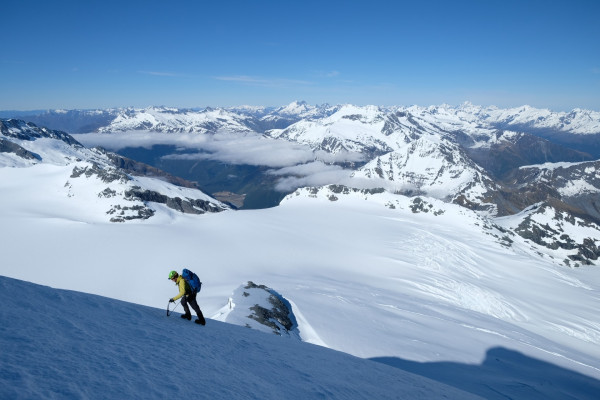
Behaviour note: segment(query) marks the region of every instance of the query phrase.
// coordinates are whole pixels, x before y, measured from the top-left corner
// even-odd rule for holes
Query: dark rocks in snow
[[[155,211],[147,207],[140,205],[126,206],[116,205],[107,212],[107,214],[115,216],[110,219],[110,222],[124,222],[129,220],[142,219],[142,220],[147,219],[151,217],[155,214]]]
[[[427,213],[431,212],[435,216],[441,215],[445,212],[442,209],[434,210],[434,206],[432,204],[425,201],[419,197],[414,198],[410,207],[413,213]]]
[[[144,206],[139,205],[127,206],[115,205],[106,214],[115,214],[118,216],[111,218],[111,222],[123,222],[127,220],[138,219],[146,219],[151,217],[156,213],[144,204],[148,202],[163,204],[170,208],[183,213],[194,214],[202,214],[208,212],[220,212],[227,208],[206,200],[175,197],[171,197],[152,190],[147,190],[137,186],[133,186],[123,192],[125,200],[143,202]],[[72,171],[71,178],[79,178],[83,176],[90,178],[94,176],[106,183],[111,183],[115,182],[125,184],[131,180],[129,176],[117,168],[106,168],[101,166],[96,163],[92,163],[92,165],[83,167],[75,166]],[[115,197],[118,193],[113,189],[107,188],[98,194],[99,197]]]
[[[0,134],[10,138],[31,141],[41,138],[47,138],[60,140],[71,146],[82,148],[84,147],[70,135],[65,132],[39,127],[32,123],[14,119],[10,119],[6,120],[0,120]]]
[[[194,214],[202,214],[206,212],[219,212],[224,210],[226,208],[220,207],[209,201],[205,200],[175,197],[169,197],[155,191],[141,189],[139,186],[135,186],[125,192],[126,198],[131,199],[137,199],[146,202],[153,202],[163,204],[170,208],[183,213]]]
[[[96,176],[105,183],[119,182],[120,183],[126,183],[129,181],[129,177],[124,173],[117,170],[113,168],[106,168],[102,167],[96,163],[92,163],[92,165],[90,166],[81,167],[75,166],[72,171],[71,178],[78,178],[84,175],[89,178],[95,175]]]
[[[583,243],[577,246],[578,253],[574,255],[569,255],[567,260],[564,261],[568,266],[569,264],[568,260],[571,260],[576,262],[580,262],[585,265],[591,265],[595,264],[591,261],[596,261],[600,256],[600,249],[596,243],[598,241],[591,238],[587,238],[583,240]]]
[[[28,160],[41,160],[40,156],[31,152],[27,150],[15,143],[0,137],[0,153],[13,153],[19,157]]]
[[[100,198],[113,198],[137,203],[128,206],[116,201],[107,212],[113,222],[122,222],[134,219],[146,219],[154,215],[155,211],[148,206],[146,202],[157,202],[183,213],[202,214],[206,212],[217,212],[228,208],[217,201],[205,200],[170,196],[151,190],[145,190],[139,187],[132,187],[133,176],[143,176],[162,180],[176,186],[197,189],[195,184],[164,172],[156,168],[109,152],[101,148],[87,149],[65,132],[39,127],[32,123],[14,119],[0,119],[0,153],[11,153],[9,159],[16,159],[12,154],[25,160],[32,160],[31,164],[43,163],[47,157],[50,163],[69,166],[76,162],[70,175],[71,179],[93,178],[110,185],[96,195]],[[37,143],[32,148],[39,149],[39,155],[32,152],[28,146],[39,139],[52,139],[47,142]],[[68,181],[65,185],[69,190],[68,197],[75,197],[72,191],[74,181]],[[166,188],[165,192],[170,193],[173,189]],[[204,197],[200,191],[197,197]],[[57,147],[57,141],[63,142]]]
[[[107,198],[115,197],[117,195],[116,191],[111,189],[108,187],[98,194],[98,197],[102,197]]]
[[[569,266],[592,265],[600,256],[600,249],[598,246],[600,240],[588,237],[583,239],[579,243],[567,234],[564,229],[565,224],[569,224],[575,226],[586,226],[600,231],[598,226],[593,223],[582,220],[574,217],[572,213],[555,208],[557,203],[555,200],[554,205],[547,203],[540,206],[536,211],[525,218],[514,231],[520,236],[540,246],[553,250],[562,250],[571,251],[576,250],[576,254],[568,254],[563,263]],[[542,223],[536,220],[536,215],[541,214],[553,214],[552,218],[549,222]]]
[[[220,212],[226,208],[206,200],[175,197],[171,197],[152,190],[147,190],[137,186],[133,186],[128,190],[124,191],[125,200],[134,201],[140,201],[144,203],[151,202],[163,204],[170,208],[183,213],[194,214],[202,214],[208,212]],[[90,166],[81,167],[75,166],[70,178],[77,178],[84,176],[88,178],[96,176],[106,183],[118,182],[124,184],[131,180],[125,173],[115,168],[104,168],[95,163]],[[126,220],[137,219],[147,219],[154,215],[154,211],[147,207],[143,206],[137,206],[125,207],[116,205],[106,213],[111,214],[117,213],[121,216],[111,218],[111,222],[122,222]],[[97,195],[100,197],[115,197],[116,191],[107,187],[106,189]],[[125,211],[134,211],[132,213],[125,215]]]
[[[249,280],[244,289],[260,289],[265,291],[271,307],[267,308],[262,305],[256,304],[249,309],[254,312],[247,317],[252,319],[272,329],[274,334],[281,335],[282,331],[290,331],[296,324],[290,305],[280,294],[264,285],[258,285]],[[244,292],[244,296],[247,297],[247,292]]]

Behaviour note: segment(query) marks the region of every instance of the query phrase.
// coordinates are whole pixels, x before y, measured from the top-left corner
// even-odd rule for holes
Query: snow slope
[[[399,369],[324,348],[211,320],[202,327],[179,318],[179,313],[167,317],[164,309],[152,308],[72,291],[58,290],[0,276],[0,300],[3,306],[0,310],[0,399],[67,398],[109,399],[127,398],[288,399],[392,399],[396,398],[411,399],[435,398],[474,399],[479,397]]]
[[[267,286],[291,306],[295,318],[294,337],[364,358],[374,358],[402,369],[415,370],[489,398],[543,398],[565,398],[581,380],[596,385],[600,375],[600,325],[597,318],[597,305],[600,298],[600,277],[595,267],[568,268],[539,253],[525,238],[512,236],[499,225],[512,226],[517,220],[492,220],[460,206],[425,197],[413,198],[383,192],[354,190],[307,188],[290,195],[278,208],[199,215],[182,214],[151,200],[145,201],[157,214],[151,219],[108,223],[103,198],[97,195],[106,183],[82,172],[74,179],[78,155],[85,151],[100,158],[102,153],[39,139],[20,142],[35,158],[12,163],[18,153],[11,151],[0,154],[0,240],[3,258],[0,274],[36,283],[100,295],[161,309],[177,291],[166,278],[168,271],[188,267],[198,273],[205,284],[198,300],[206,316],[249,326],[243,315],[223,312],[232,297],[243,310],[239,287],[250,281]],[[162,182],[140,178],[136,183],[154,190],[172,190],[187,198],[187,189],[163,186]],[[446,373],[448,364],[468,372],[471,365],[480,373],[458,376]],[[35,304],[27,296],[17,308],[31,309]],[[348,107],[345,115],[350,123],[361,123]],[[493,377],[496,367],[505,371],[500,380]],[[543,365],[524,374],[523,359],[526,366]],[[545,224],[541,213],[535,223]],[[572,397],[585,398],[586,391]],[[554,379],[561,374],[570,378]]]
[[[333,201],[326,197],[293,196],[277,208],[249,211],[228,211],[203,216],[160,213],[160,217],[133,223],[113,224],[92,219],[85,208],[74,208],[68,197],[57,197],[49,204],[31,195],[31,183],[38,171],[33,168],[0,168],[0,192],[12,194],[0,196],[0,239],[3,249],[2,275],[60,288],[77,290],[160,308],[177,292],[167,277],[168,271],[186,266],[198,273],[204,283],[198,302],[207,317],[216,316],[239,286],[249,281],[272,288],[292,304],[300,337],[355,356],[438,366],[444,362],[480,366],[493,349],[500,348],[597,381],[600,377],[600,326],[597,321],[600,279],[595,268],[570,269],[538,258],[525,243],[515,243],[511,249],[503,247],[500,239],[483,229],[486,220],[465,208],[426,198],[432,212],[413,212],[413,199],[383,193],[366,201],[360,193]],[[538,398],[549,398],[540,387],[547,380],[542,373],[521,378],[508,363],[504,383],[487,382],[486,398],[498,398],[507,388],[522,384],[542,390]],[[23,305],[27,308],[30,301],[26,296]]]

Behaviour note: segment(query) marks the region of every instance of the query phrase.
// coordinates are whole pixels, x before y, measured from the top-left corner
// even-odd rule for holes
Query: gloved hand
[[[172,303],[176,301],[172,298],[170,298],[169,301],[169,303]]]

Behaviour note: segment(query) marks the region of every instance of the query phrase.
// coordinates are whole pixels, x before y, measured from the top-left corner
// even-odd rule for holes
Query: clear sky
[[[94,108],[161,105],[181,107],[252,105],[278,106],[302,99],[311,104],[404,105],[460,104],[466,100],[478,105],[517,106],[526,104],[562,112],[580,107],[600,111],[600,1],[506,0],[403,1],[399,0],[329,1],[174,0],[170,1],[87,0],[63,1],[3,0],[0,24],[0,110],[23,110],[57,108]]]

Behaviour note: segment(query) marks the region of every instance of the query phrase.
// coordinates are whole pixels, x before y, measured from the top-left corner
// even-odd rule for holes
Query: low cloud
[[[112,151],[117,151],[124,148],[134,148],[138,147],[150,149],[155,145],[172,145],[185,148],[199,148],[209,139],[203,135],[183,134],[165,134],[152,132],[138,131],[133,132],[113,133],[100,133],[72,134],[73,137],[81,143],[88,147],[100,146]]]
[[[320,186],[332,184],[340,184],[348,180],[352,172],[351,170],[347,170],[335,165],[328,165],[320,161],[315,161],[309,163],[287,167],[276,170],[269,171],[270,174],[282,176],[277,183],[275,189],[284,192],[292,191],[300,187],[311,186]]]
[[[284,167],[311,161],[315,156],[312,150],[307,146],[271,139],[258,135],[239,136],[231,134],[215,134],[207,137],[208,139],[203,142],[190,142],[187,148],[197,149],[202,152],[189,154],[175,154],[164,157],[170,159],[207,159],[220,161],[232,164],[237,164],[261,166],[276,168]]]
[[[364,157],[360,154],[345,151],[333,154],[320,150],[314,151],[309,146],[283,140],[268,138],[258,134],[239,134],[235,133],[201,134],[186,133],[170,134],[134,131],[130,132],[105,134],[95,133],[72,135],[79,141],[88,147],[99,146],[118,153],[119,149],[140,147],[150,149],[155,145],[171,145],[180,151],[185,149],[185,153],[176,152],[162,158],[173,160],[214,160],[230,164],[263,166],[271,168],[268,173],[280,177],[275,189],[286,192],[305,186],[319,186],[331,184],[349,184],[353,171],[334,164],[335,163],[360,162]]]
[[[317,160],[327,163],[346,162],[355,162],[363,160],[360,153],[342,152],[335,154],[330,154],[324,151],[313,151],[309,146],[282,140],[268,138],[258,134],[238,134],[234,133],[202,134],[186,133],[170,134],[134,131],[119,133],[93,133],[72,135],[79,141],[88,147],[99,146],[112,151],[117,151],[124,148],[131,148],[140,147],[149,149],[155,145],[172,145],[182,149],[197,150],[199,153],[173,154],[165,157],[172,159],[208,159],[221,161],[234,164],[242,164],[280,168],[302,164]]]
[[[390,192],[404,192],[417,190],[416,186],[409,184],[392,182],[386,179],[376,178],[363,178],[354,176],[354,171],[316,161],[311,163],[289,167],[282,168],[278,170],[269,171],[270,174],[283,176],[277,183],[275,189],[284,192],[290,192],[301,187],[317,187],[331,185],[341,185],[359,189],[369,189],[382,188]]]

